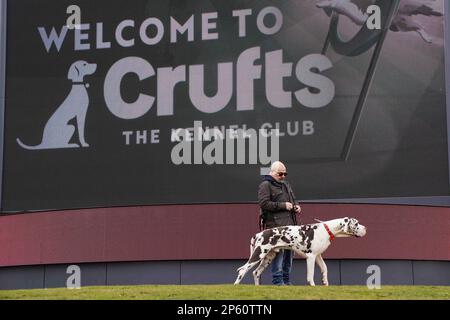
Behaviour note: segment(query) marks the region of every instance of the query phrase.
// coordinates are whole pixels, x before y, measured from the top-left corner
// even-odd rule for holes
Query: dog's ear
[[[349,224],[349,220],[348,217],[343,218],[340,222],[339,225],[339,226],[341,230],[345,230],[346,226]]]
[[[79,81],[80,75],[79,69],[77,67],[77,62],[74,62],[69,69],[67,78],[70,80],[75,81]]]

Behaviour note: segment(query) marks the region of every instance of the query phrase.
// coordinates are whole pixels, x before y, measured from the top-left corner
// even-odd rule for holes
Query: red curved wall
[[[215,205],[180,205],[110,208],[57,211],[4,216],[0,216],[0,266],[70,263],[160,260],[233,259],[241,259],[248,258],[249,239],[258,229],[258,210],[255,204],[219,204]],[[325,254],[326,258],[347,259],[401,259],[424,260],[450,260],[450,208],[417,206],[350,204],[303,204],[303,223],[312,223],[314,218],[326,220],[347,216],[355,217],[369,229],[365,238],[347,238],[337,239]]]

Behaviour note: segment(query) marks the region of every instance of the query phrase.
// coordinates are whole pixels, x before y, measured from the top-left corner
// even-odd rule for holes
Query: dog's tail
[[[29,150],[34,150],[41,149],[41,144],[36,146],[29,146],[21,142],[19,138],[16,139],[16,140],[19,145],[23,148]]]
[[[255,236],[251,238],[250,245],[250,258],[253,254],[253,253],[255,246],[255,242],[256,240]],[[244,268],[245,266],[246,268],[247,263],[237,269],[236,271],[238,272]]]

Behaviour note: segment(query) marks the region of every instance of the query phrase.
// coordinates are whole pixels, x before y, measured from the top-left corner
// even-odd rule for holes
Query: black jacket
[[[273,178],[269,174],[259,186],[258,191],[258,201],[261,209],[261,213],[264,228],[271,228],[280,226],[293,225],[297,224],[295,211],[287,211],[285,202],[289,202],[296,204],[295,196],[290,186],[287,181],[280,183]]]

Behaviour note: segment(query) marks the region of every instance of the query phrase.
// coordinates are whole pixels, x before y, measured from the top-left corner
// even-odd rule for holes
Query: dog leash
[[[288,192],[288,195],[290,199],[291,204],[292,202],[293,207],[291,210],[291,214],[295,225],[298,225],[297,218],[295,210],[296,202],[293,194],[293,190],[291,189],[290,185],[286,180],[284,183],[286,188]]]

